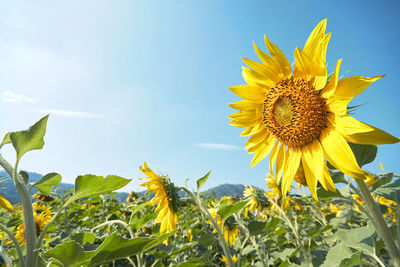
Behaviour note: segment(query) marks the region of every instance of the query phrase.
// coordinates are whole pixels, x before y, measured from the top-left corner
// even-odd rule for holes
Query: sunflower
[[[169,176],[160,176],[154,173],[148,166],[144,161],[144,167],[140,166],[140,170],[148,177],[142,178],[139,179],[144,180],[146,179],[150,180],[140,185],[146,187],[147,187],[147,191],[153,191],[156,195],[147,203],[151,205],[158,204],[155,212],[159,211],[158,215],[155,220],[155,225],[157,222],[161,222],[160,229],[160,233],[168,232],[172,231],[176,229],[176,224],[178,221],[177,213],[178,207],[178,196],[174,184],[170,182]]]
[[[0,194],[0,208],[3,208],[9,211],[14,211],[14,209],[8,200]]]
[[[292,204],[296,210],[301,210],[302,208],[301,204],[289,196],[284,199],[283,198],[281,190],[278,185],[275,178],[270,174],[268,174],[266,179],[264,180],[267,182],[267,186],[273,191],[267,191],[265,192],[272,200],[275,204],[279,206],[284,210],[285,210],[289,209]],[[271,205],[272,209],[277,211],[280,212],[280,211],[275,205]]]
[[[250,211],[257,211],[257,215],[265,208],[269,205],[269,202],[264,193],[260,189],[254,188],[251,186],[245,186],[245,190],[243,191],[243,195],[245,198],[249,198],[248,206]]]
[[[50,220],[51,218],[51,208],[43,204],[40,204],[36,202],[35,201],[32,205],[34,218],[35,222],[36,231],[36,235],[39,236],[41,232]],[[26,243],[25,236],[25,228],[24,224],[21,224],[17,226],[16,230],[16,234],[15,236],[18,241],[21,245]]]
[[[218,213],[218,211],[216,207],[212,207],[208,209],[208,210],[213,219],[216,221],[219,227],[223,232],[225,241],[227,242],[227,244],[231,246],[236,243],[237,239],[239,236],[239,231],[240,231],[237,224],[235,220],[232,216],[227,219],[223,222],[221,217]],[[213,231],[214,234],[218,232],[215,228]],[[210,219],[206,222],[211,225],[211,223]]]
[[[225,263],[227,267],[229,267],[228,261],[225,255],[222,255],[220,259],[221,261]],[[235,263],[237,263],[237,259],[236,255],[233,255],[232,258],[233,263],[237,264]]]
[[[313,197],[317,200],[316,187],[318,180],[326,190],[336,191],[324,158],[333,166],[349,176],[361,179],[365,178],[364,172],[359,166],[348,142],[360,144],[384,144],[397,143],[399,139],[379,129],[359,121],[347,114],[347,105],[352,99],[363,91],[371,84],[384,76],[367,77],[355,76],[339,80],[339,71],[342,60],[338,60],[334,72],[328,80],[326,64],[326,55],[327,47],[331,34],[325,34],[326,24],[326,19],[318,24],[309,37],[303,49],[297,47],[294,54],[295,62],[293,70],[286,56],[265,35],[265,42],[271,56],[262,51],[254,44],[255,49],[262,63],[247,59],[242,59],[251,68],[243,67],[243,77],[247,84],[230,87],[231,92],[245,99],[229,105],[239,111],[229,116],[232,120],[231,125],[245,128],[240,136],[251,136],[245,147],[249,153],[255,153],[250,166],[256,165],[270,153],[270,162],[269,166],[271,174],[274,164],[278,185],[282,177],[282,192],[284,197],[289,190],[295,175],[301,163],[304,170],[306,183]]]

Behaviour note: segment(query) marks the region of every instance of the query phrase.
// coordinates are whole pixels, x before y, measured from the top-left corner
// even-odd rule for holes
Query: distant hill
[[[236,196],[241,197],[244,189],[244,185],[238,184],[223,184],[218,186],[211,188],[203,192],[207,196],[211,195],[217,198],[220,198],[224,196]],[[10,201],[12,204],[19,203],[20,199],[12,180],[9,176],[5,171],[0,171],[0,194]],[[61,183],[55,187],[59,193],[75,188],[73,184]],[[37,173],[31,172],[27,172],[29,176],[29,182],[32,183],[36,182],[41,179],[43,175]],[[129,193],[124,192],[120,192],[115,195],[120,201],[125,201]],[[32,195],[38,191],[33,187],[30,193]],[[142,192],[136,192],[140,195],[143,195],[145,191],[140,191]]]

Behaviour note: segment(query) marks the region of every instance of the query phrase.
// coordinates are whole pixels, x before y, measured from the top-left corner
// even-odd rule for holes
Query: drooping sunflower
[[[367,77],[355,76],[339,80],[339,71],[342,60],[338,60],[334,72],[328,80],[326,64],[326,55],[327,47],[331,34],[325,34],[326,24],[326,19],[318,24],[312,32],[303,49],[297,47],[294,54],[295,62],[293,70],[288,60],[281,50],[265,36],[265,42],[270,55],[262,51],[254,44],[255,49],[262,63],[247,59],[242,59],[251,68],[243,67],[243,77],[247,84],[230,87],[230,91],[245,99],[229,105],[239,111],[229,116],[232,120],[231,125],[245,128],[240,136],[251,136],[245,146],[249,153],[255,153],[250,166],[255,165],[270,154],[269,168],[271,173],[275,164],[276,181],[280,184],[285,197],[301,164],[304,170],[305,181],[313,197],[317,200],[316,187],[318,181],[327,190],[335,191],[334,185],[326,164],[325,160],[344,173],[355,178],[365,179],[365,173],[359,166],[348,142],[360,144],[384,144],[397,143],[399,139],[381,130],[367,124],[363,123],[348,115],[347,106],[352,99],[363,91],[371,84],[384,76]]]
[[[221,217],[218,213],[218,208],[214,207],[210,207],[208,210],[210,214],[217,223],[221,231],[223,232],[224,238],[228,245],[232,246],[232,245],[236,243],[240,231],[238,227],[237,223],[233,217],[232,216],[227,219],[223,222]],[[214,234],[218,232],[215,228],[213,231]],[[210,220],[206,222],[209,224],[212,224]]]
[[[243,197],[249,199],[248,206],[250,211],[257,211],[257,216],[264,209],[269,206],[269,202],[264,193],[264,192],[259,189],[255,188],[251,186],[245,186],[245,190],[243,192]]]
[[[49,207],[43,204],[40,204],[36,202],[35,201],[32,205],[34,218],[35,222],[36,232],[36,234],[38,237],[51,218],[51,207]],[[16,229],[16,234],[15,236],[17,240],[21,245],[26,243],[25,236],[25,226],[22,222],[22,224],[18,225]]]
[[[228,261],[225,255],[222,255],[220,258],[220,260],[226,264],[226,267],[229,267]],[[233,263],[234,263],[236,264],[238,259],[237,259],[236,255],[233,255],[232,258]]]
[[[140,170],[148,177],[142,178],[139,179],[144,180],[149,180],[141,185],[141,186],[147,187],[147,191],[153,191],[155,195],[148,203],[149,205],[158,204],[155,212],[159,211],[154,223],[161,222],[160,229],[160,233],[168,232],[172,231],[176,229],[176,224],[178,221],[177,210],[178,212],[178,196],[175,188],[173,184],[170,180],[168,176],[160,176],[154,173],[148,166],[144,161],[144,167],[140,166]]]

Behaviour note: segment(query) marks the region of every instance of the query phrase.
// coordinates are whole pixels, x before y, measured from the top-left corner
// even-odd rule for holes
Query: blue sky
[[[139,190],[139,177],[143,177],[138,168],[145,160],[155,171],[170,175],[175,184],[180,185],[187,178],[191,178],[189,185],[194,186],[196,179],[212,169],[212,174],[205,188],[224,183],[251,184],[265,188],[267,161],[263,161],[253,168],[249,167],[252,157],[243,149],[247,138],[238,136],[242,129],[230,126],[228,117],[233,111],[227,104],[240,100],[227,87],[244,83],[241,75],[242,57],[258,60],[252,46],[253,40],[262,48],[264,33],[293,61],[295,46],[302,47],[313,28],[324,18],[328,18],[327,31],[332,33],[327,55],[328,71],[332,72],[337,60],[343,58],[341,73],[346,77],[354,75],[373,76],[385,73],[386,77],[376,82],[353,101],[351,105],[367,103],[356,111],[354,117],[400,137],[399,80],[400,75],[398,45],[400,41],[400,19],[397,15],[400,5],[397,1],[385,1],[384,5],[376,1],[143,1],[66,1],[0,2],[0,60],[1,134],[26,128],[50,112],[44,150],[26,153],[20,164],[20,168],[41,173],[58,172],[63,176],[63,181],[72,183],[77,175],[89,173],[101,175],[115,174],[134,179],[124,190]],[[377,159],[364,168],[379,173],[378,164],[383,161],[386,170],[399,173],[400,144],[380,146]],[[0,152],[12,162],[16,156],[9,145]]]

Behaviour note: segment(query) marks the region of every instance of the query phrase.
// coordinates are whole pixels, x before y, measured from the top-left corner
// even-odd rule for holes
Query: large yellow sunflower
[[[144,161],[144,167],[140,166],[140,170],[148,177],[142,178],[139,179],[143,180],[147,179],[150,180],[140,185],[147,187],[147,191],[153,191],[155,194],[154,198],[147,203],[151,205],[158,204],[155,212],[159,211],[158,215],[155,220],[155,223],[160,222],[160,233],[168,232],[173,231],[176,227],[176,223],[178,222],[177,211],[178,210],[177,205],[178,197],[174,185],[172,184],[167,176],[160,176],[154,173],[148,166]]]
[[[245,186],[245,190],[243,192],[243,197],[249,199],[248,206],[249,210],[252,211],[257,211],[257,215],[265,208],[269,206],[269,202],[265,195],[264,196],[264,192],[259,189],[255,188],[251,186]]]
[[[32,205],[34,218],[35,222],[36,231],[36,235],[39,236],[41,232],[50,220],[51,218],[51,208],[43,204],[40,204],[36,202],[35,201]],[[16,230],[16,234],[15,236],[18,241],[21,245],[26,243],[25,236],[25,224],[21,224],[17,226]]]
[[[325,159],[335,167],[347,175],[361,179],[365,178],[364,171],[360,168],[350,147],[347,142],[362,144],[382,144],[397,143],[399,139],[379,129],[359,121],[347,114],[347,105],[352,99],[363,91],[371,84],[384,76],[369,77],[355,76],[339,80],[339,71],[341,60],[337,62],[335,70],[328,81],[326,62],[326,55],[327,47],[331,33],[325,34],[326,24],[326,19],[318,24],[309,37],[303,49],[297,47],[294,54],[295,62],[293,70],[288,60],[278,47],[265,36],[265,42],[270,55],[266,54],[254,44],[255,49],[262,63],[247,59],[242,59],[251,68],[243,67],[243,77],[247,84],[230,87],[230,91],[245,99],[229,105],[239,111],[229,116],[232,120],[231,125],[245,128],[240,136],[251,136],[245,147],[249,153],[255,153],[250,166],[255,165],[270,154],[270,162],[269,167],[271,174],[275,164],[275,172],[278,185],[282,179],[281,187],[284,197],[289,190],[295,175],[301,163],[304,170],[305,181],[313,197],[317,199],[316,188],[318,181],[327,190],[336,190],[326,164]]]

